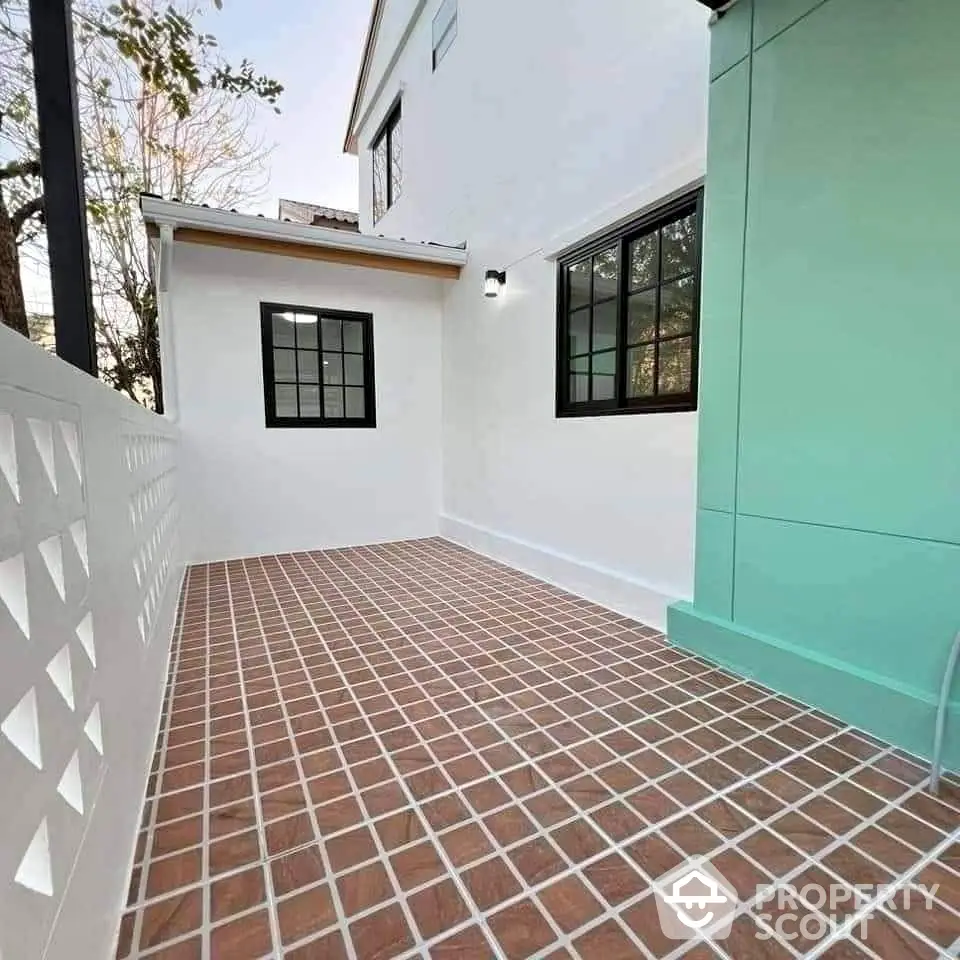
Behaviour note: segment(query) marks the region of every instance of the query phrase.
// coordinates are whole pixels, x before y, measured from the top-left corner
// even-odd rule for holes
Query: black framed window
[[[432,69],[435,71],[455,39],[458,25],[458,0],[444,0],[432,22]]]
[[[558,349],[557,416],[571,416],[696,410],[697,396],[702,191],[697,191],[563,257],[558,265]]]
[[[261,317],[266,425],[270,427],[375,427],[375,403],[372,314],[265,303],[261,305]]]
[[[373,142],[372,150],[373,160],[373,217],[374,223],[378,222],[386,212],[400,197],[402,190],[402,121],[401,102],[396,103]]]

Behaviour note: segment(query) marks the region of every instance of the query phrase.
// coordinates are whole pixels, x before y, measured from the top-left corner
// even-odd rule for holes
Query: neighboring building
[[[715,19],[710,53],[709,11],[693,0],[532,0],[528,3],[376,0],[345,140],[360,162],[360,234],[144,200],[145,218],[166,236],[167,290],[161,297],[166,391],[183,429],[194,559],[206,559],[441,534],[653,624],[670,627],[670,638],[920,753],[928,753],[941,671],[960,621],[956,585],[960,580],[960,379],[954,375],[953,209],[942,193],[958,143],[951,83],[960,8],[938,0],[740,0]],[[960,745],[947,742],[952,765],[960,764]]]
[[[280,199],[279,204],[279,211],[278,215],[280,220],[354,232],[359,232],[359,214],[354,212],[296,201]]]

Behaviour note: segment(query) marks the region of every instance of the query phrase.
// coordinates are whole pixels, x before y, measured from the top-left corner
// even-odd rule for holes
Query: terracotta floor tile
[[[682,863],[685,858],[671,845],[662,837],[652,834],[629,845],[625,851],[637,864],[644,873],[652,879],[656,879]]]
[[[337,873],[357,866],[377,856],[377,849],[371,832],[368,827],[364,826],[349,832],[325,840],[325,846],[332,870]]]
[[[377,862],[337,878],[337,887],[344,912],[348,917],[366,910],[395,896],[394,889],[386,871],[381,863]]]
[[[427,840],[390,856],[390,861],[401,887],[405,890],[409,890],[440,876],[445,872],[445,866],[432,842]]]
[[[893,878],[890,872],[865,857],[857,849],[845,844],[819,859],[821,863],[851,885],[876,885],[889,883]]]
[[[202,938],[194,937],[160,949],[150,954],[150,960],[202,960]]]
[[[260,803],[264,821],[271,821],[304,811],[307,807],[307,801],[303,788],[299,783],[260,795]]]
[[[903,925],[889,916],[879,914],[872,917],[865,926],[865,931],[856,925],[851,933],[851,937],[855,942],[861,943],[884,960],[931,960],[942,955],[940,951],[920,940]]]
[[[347,960],[348,955],[342,934],[338,931],[329,934],[314,940],[294,950],[285,952],[283,960]]]
[[[463,882],[480,910],[488,910],[520,892],[521,887],[515,876],[501,857],[495,857],[462,873]]]
[[[417,840],[424,836],[423,827],[415,811],[411,810],[405,810],[390,815],[379,820],[375,823],[375,828],[383,846],[388,852]]]
[[[619,919],[644,945],[655,957],[664,957],[678,946],[677,941],[670,939],[663,933],[659,919],[655,898],[651,895],[644,898],[638,903],[622,912]],[[751,954],[732,954],[737,958],[743,957],[753,959]]]
[[[402,911],[398,905],[392,905],[350,924],[349,930],[357,956],[369,960],[388,960],[412,948],[414,944],[412,936]]]
[[[722,843],[723,839],[701,820],[697,816],[687,815],[662,827],[661,832],[683,851],[690,856],[707,854]]]
[[[531,885],[535,885],[567,868],[566,863],[546,840],[542,838],[535,838],[512,850],[508,855],[526,882]]]
[[[812,855],[817,853],[835,839],[831,834],[799,813],[792,812],[770,822],[770,830],[805,852]]]
[[[409,898],[408,903],[421,936],[425,939],[431,939],[456,926],[470,917],[470,912],[452,880],[447,879],[415,894]]]
[[[203,819],[200,815],[155,828],[151,850],[151,856],[158,857],[173,853],[201,843],[203,839]]]
[[[271,860],[270,865],[274,890],[277,896],[282,896],[300,888],[317,882],[325,877],[325,870],[319,846],[314,845]]]
[[[196,888],[187,892],[168,897],[146,908],[143,913],[140,937],[140,948],[144,949],[181,936],[199,928],[202,921],[203,899],[202,893]]]
[[[641,956],[637,947],[618,923],[611,919],[591,930],[574,941],[574,946],[581,960],[635,960]]]
[[[512,806],[484,818],[484,824],[500,845],[506,847],[534,833],[536,828],[524,811],[518,806]]]
[[[233,960],[258,960],[273,949],[269,917],[265,909],[214,928],[211,934],[211,956],[216,957],[229,957]]]
[[[265,900],[266,894],[262,867],[258,866],[215,882],[211,885],[210,898],[211,919],[215,922],[257,906]]]
[[[555,940],[555,934],[533,902],[528,900],[507,908],[489,918],[488,923],[505,954],[511,960],[525,960],[533,954],[542,950]]]
[[[588,818],[609,837],[616,842],[620,842],[634,835],[644,829],[645,825],[629,808],[619,800],[593,811]]]
[[[327,885],[323,885],[298,893],[280,902],[277,906],[277,917],[281,941],[285,946],[294,943],[313,933],[321,931],[335,923],[337,918],[330,891]]]
[[[144,918],[144,943],[132,944],[134,909],[121,920],[123,960],[192,960],[199,957],[203,898],[208,896],[212,957],[272,953],[261,919],[268,891],[283,919],[286,957],[373,960],[408,952],[421,937],[435,938],[432,956],[488,957],[496,937],[507,956],[567,958],[639,956],[631,928],[655,956],[675,950],[676,942],[662,942],[649,883],[696,853],[707,853],[741,894],[789,875],[794,886],[895,880],[960,826],[960,782],[946,777],[940,800],[915,789],[927,774],[924,763],[669,645],[656,631],[437,538],[409,542],[241,560],[189,568],[160,736],[148,781],[128,898]],[[960,888],[959,844],[919,872],[915,882],[939,883],[940,912],[905,913],[878,927],[871,949],[883,958],[923,954],[929,942],[908,932],[906,921],[934,942],[950,945]],[[744,916],[724,948],[729,956],[778,957],[781,946],[757,940],[753,919]],[[597,923],[573,946],[553,943],[560,929],[573,933]],[[713,959],[720,953],[704,943],[684,953],[689,960]],[[848,937],[825,954],[835,960],[858,953]],[[354,921],[349,931],[335,930],[334,899]],[[417,922],[412,930],[394,896],[398,883]],[[472,922],[468,910],[497,914],[488,928]],[[624,911],[615,919],[597,912],[601,908]],[[839,834],[846,844],[824,856]],[[201,874],[206,841],[209,879]]]
[[[471,823],[444,834],[441,841],[454,864],[459,865],[470,862],[485,854],[491,849],[488,841],[477,824]],[[478,806],[485,806],[482,802]]]
[[[261,847],[257,832],[252,830],[211,843],[209,850],[209,863],[211,875],[216,875],[258,861],[261,857]]]
[[[524,805],[538,823],[544,827],[549,827],[574,815],[577,811],[555,790],[549,790],[524,801]]]
[[[479,927],[472,926],[459,933],[442,941],[430,949],[431,960],[492,960],[496,956]]]
[[[539,900],[548,913],[552,916],[557,925],[566,933],[570,933],[601,914],[604,908],[581,880],[574,876],[568,876],[549,885],[539,892]]]
[[[146,897],[151,899],[184,887],[190,886],[199,882],[202,874],[202,853],[199,847],[167,858],[151,861],[148,870],[146,890]]]
[[[427,821],[434,830],[441,830],[471,818],[471,813],[464,803],[456,796],[452,795],[432,800],[422,805],[422,809]]]
[[[650,884],[631,862],[625,859],[620,853],[614,852],[583,869],[584,875],[606,902],[612,906],[617,906],[648,889]]]
[[[305,813],[268,823],[265,828],[265,837],[269,857],[275,857],[287,851],[309,843],[316,840],[316,834],[309,815]]]

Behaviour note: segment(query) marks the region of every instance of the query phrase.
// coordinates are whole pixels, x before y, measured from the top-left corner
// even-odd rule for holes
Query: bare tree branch
[[[45,203],[43,195],[33,198],[20,206],[10,217],[14,235],[15,237],[19,237],[22,228],[26,221],[32,217],[43,212]]]

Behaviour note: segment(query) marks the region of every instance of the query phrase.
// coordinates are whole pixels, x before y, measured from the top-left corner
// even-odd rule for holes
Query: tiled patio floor
[[[443,541],[429,540],[192,567],[182,601],[165,711],[117,956],[193,960],[431,957],[732,957],[944,957],[960,934],[960,788],[948,783],[944,803],[922,792],[925,770],[871,738],[669,647],[656,631]],[[746,902],[764,884],[803,890],[812,902],[795,904],[807,931],[825,933],[814,887],[835,884],[939,884],[932,910],[917,895],[906,913],[899,900],[887,910],[853,893],[840,911],[848,924],[815,941],[794,938],[798,923],[788,918],[773,938],[755,917],[796,911],[744,904],[729,937],[713,946],[670,941],[661,933],[651,884],[697,853],[706,855]],[[863,931],[858,915],[876,912]]]

